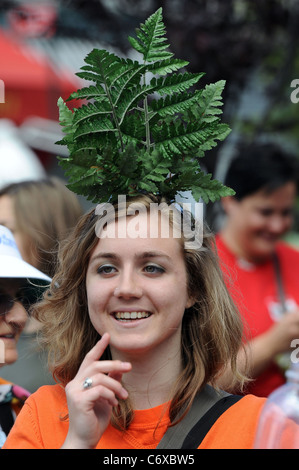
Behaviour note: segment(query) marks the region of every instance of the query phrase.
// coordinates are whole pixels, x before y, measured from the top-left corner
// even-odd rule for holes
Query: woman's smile
[[[174,238],[165,239],[161,237],[151,238],[106,238],[100,239],[91,256],[87,273],[86,284],[90,318],[93,325],[101,336],[107,331],[111,336],[111,348],[130,350],[155,347],[164,340],[168,343],[179,345],[180,341],[182,319],[185,310],[190,304],[187,288],[187,274],[180,241]],[[128,223],[123,218],[116,223],[121,224]]]
[[[125,321],[125,322],[138,320],[148,318],[151,314],[150,312],[144,311],[136,311],[136,310],[131,312],[129,311],[122,311],[114,312],[113,315],[116,320],[121,321]]]

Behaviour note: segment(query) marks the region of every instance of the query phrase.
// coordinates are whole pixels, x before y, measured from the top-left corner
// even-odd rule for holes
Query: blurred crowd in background
[[[296,153],[298,146],[299,106],[290,99],[293,90],[291,85],[299,76],[299,38],[298,34],[299,4],[296,0],[163,0],[40,0],[2,0],[0,6],[0,151],[1,164],[0,185],[32,175],[38,177],[44,173],[57,175],[61,173],[56,158],[57,154],[64,156],[65,149],[54,144],[59,140],[61,132],[58,122],[57,100],[61,95],[64,99],[83,84],[75,74],[83,64],[84,58],[93,47],[112,49],[128,57],[131,53],[127,37],[134,34],[134,28],[162,5],[168,38],[175,56],[190,61],[189,70],[193,72],[205,72],[202,84],[222,79],[226,80],[224,99],[224,120],[232,129],[230,136],[220,145],[204,157],[203,164],[217,178],[224,180],[226,170],[230,162],[236,142],[256,139],[278,141],[289,151]],[[217,225],[217,206],[206,208],[210,226]]]

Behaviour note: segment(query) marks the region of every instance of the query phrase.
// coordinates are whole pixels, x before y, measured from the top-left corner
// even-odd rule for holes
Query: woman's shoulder
[[[49,403],[47,404],[53,403],[66,404],[66,398],[65,391],[64,387],[60,384],[56,384],[54,385],[45,385],[38,388],[35,392],[31,394],[27,401],[30,405],[30,402],[35,402],[36,404],[45,403]]]
[[[267,399],[247,394],[234,404],[221,415],[204,438],[199,448],[220,449],[248,449],[253,447],[257,425],[261,411]]]

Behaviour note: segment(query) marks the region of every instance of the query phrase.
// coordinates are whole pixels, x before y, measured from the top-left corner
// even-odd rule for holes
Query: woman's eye
[[[271,209],[262,209],[261,208],[260,213],[263,217],[269,217],[273,214],[273,210]]]
[[[149,265],[145,267],[145,270],[147,273],[154,274],[164,273],[165,272],[164,268],[163,268],[159,266],[153,265]]]
[[[97,271],[100,274],[104,274],[108,275],[109,274],[113,274],[116,270],[117,269],[113,266],[109,265],[103,265],[98,268]]]

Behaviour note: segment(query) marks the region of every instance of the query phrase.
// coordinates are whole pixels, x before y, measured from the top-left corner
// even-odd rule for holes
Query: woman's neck
[[[242,260],[255,265],[263,264],[264,262],[268,261],[269,257],[267,256],[256,256],[243,249],[242,243],[239,241],[234,232],[228,225],[221,231],[221,237],[227,247],[233,254],[238,260]]]
[[[162,404],[168,401],[172,398],[174,386],[182,368],[180,351],[169,358],[159,354],[156,350],[154,354],[151,350],[150,352],[144,355],[135,357],[130,357],[117,354],[117,359],[128,361],[132,363],[132,370],[123,376],[122,383],[130,395],[134,409],[148,409]]]

